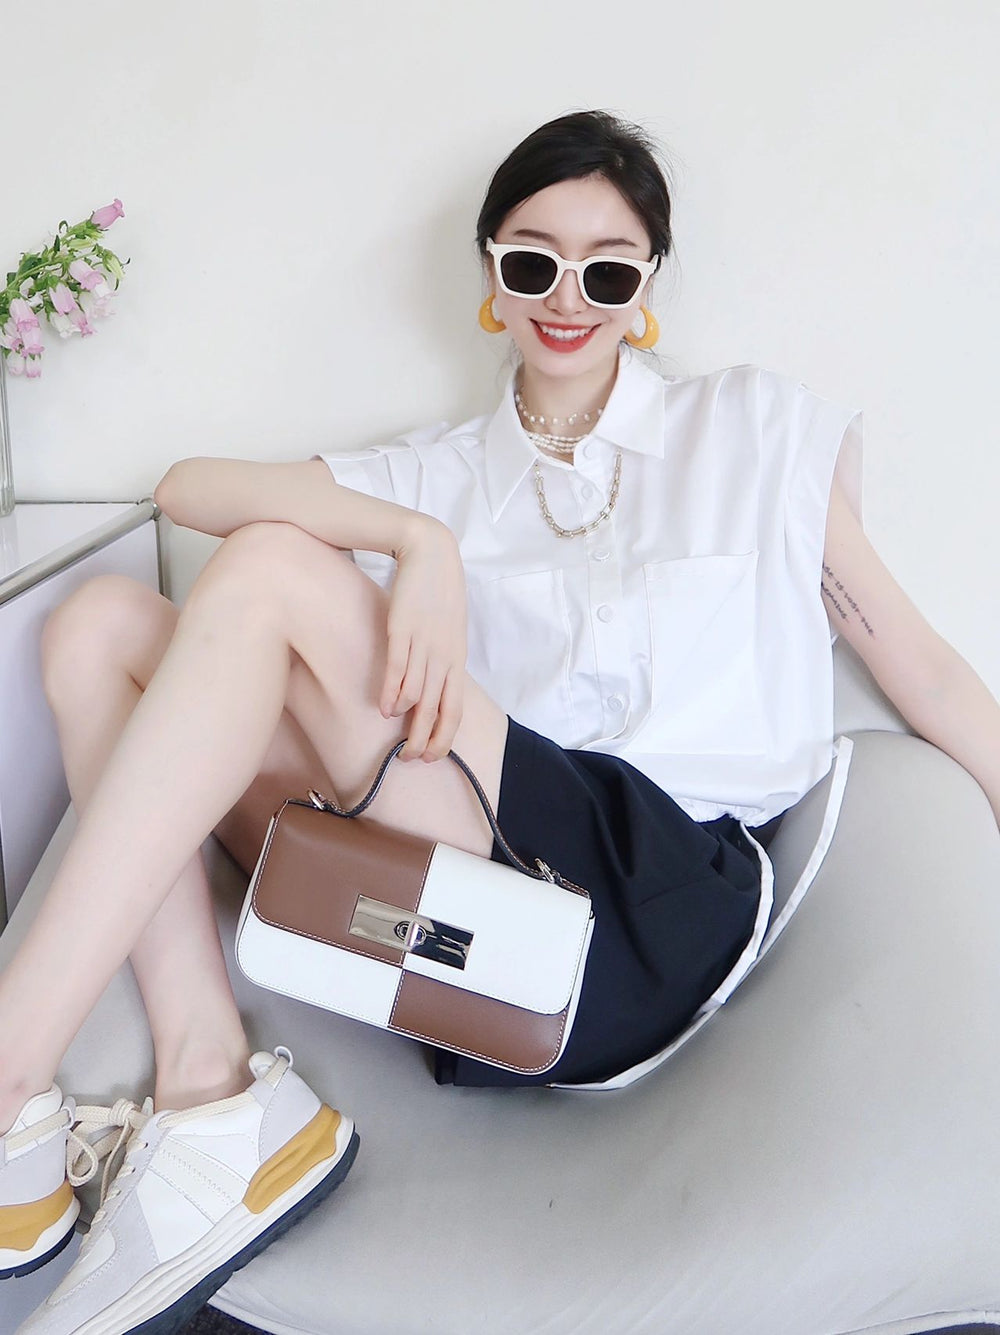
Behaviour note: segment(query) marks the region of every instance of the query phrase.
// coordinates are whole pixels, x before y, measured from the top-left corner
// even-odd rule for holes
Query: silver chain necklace
[[[614,472],[609,498],[595,519],[586,524],[573,529],[567,529],[557,524],[552,515],[545,496],[540,467],[537,458],[533,463],[535,489],[543,516],[551,528],[561,537],[570,538],[587,534],[595,529],[609,518],[615,507],[619,494],[622,465],[622,451],[619,447],[616,453]]]

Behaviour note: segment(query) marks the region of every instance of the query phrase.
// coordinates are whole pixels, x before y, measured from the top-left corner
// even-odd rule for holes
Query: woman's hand
[[[404,760],[420,756],[429,762],[447,756],[462,718],[467,647],[467,611],[465,578],[457,541],[446,525],[421,515],[422,523],[415,524],[411,535],[395,553],[397,568],[391,592],[387,623],[388,641],[386,671],[379,707],[385,717],[400,716],[415,706],[407,741],[399,757]]]

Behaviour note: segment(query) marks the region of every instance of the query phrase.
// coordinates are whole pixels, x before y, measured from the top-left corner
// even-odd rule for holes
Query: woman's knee
[[[89,676],[88,667],[96,665],[104,668],[110,656],[126,657],[128,645],[155,633],[162,634],[169,613],[177,613],[168,599],[149,586],[128,576],[113,573],[93,577],[80,586],[52,611],[43,624],[40,643],[43,688],[50,704],[68,690],[81,688]]]
[[[190,590],[185,608],[221,601],[226,610],[269,607],[282,611],[293,603],[298,592],[310,598],[318,583],[329,600],[333,585],[343,570],[345,577],[359,574],[346,554],[290,523],[282,521],[261,521],[240,527],[225,538],[206,563]]]

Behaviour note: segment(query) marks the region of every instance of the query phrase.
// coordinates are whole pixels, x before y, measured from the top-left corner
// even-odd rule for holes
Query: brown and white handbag
[[[237,928],[236,957],[242,972],[256,984],[317,1006],[522,1074],[541,1074],[555,1066],[570,1036],[594,925],[589,893],[536,858],[534,868],[523,862],[507,843],[477,777],[453,750],[448,754],[467,774],[486,813],[497,843],[512,866],[359,816],[375,798],[388,766],[406,743],[401,740],[385,757],[366,796],[348,811],[311,789],[306,800],[289,797],[272,817],[249,885]]]

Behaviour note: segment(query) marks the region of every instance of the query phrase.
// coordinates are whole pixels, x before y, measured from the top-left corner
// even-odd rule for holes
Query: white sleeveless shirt
[[[861,522],[862,415],[819,396],[793,378],[751,364],[695,376],[664,378],[622,348],[616,380],[603,414],[571,465],[544,455],[531,444],[521,427],[510,374],[498,410],[452,427],[446,421],[410,431],[381,447],[319,455],[341,485],[433,515],[450,527],[459,543],[468,586],[468,672],[512,718],[565,746],[620,755],[662,787],[694,820],[707,821],[727,813],[754,827],[788,809],[829,771],[834,755],[832,633],[821,591],[826,519],[835,466],[853,512]],[[618,448],[623,456],[619,499],[610,519],[585,537],[561,538],[544,521],[536,494],[531,463],[539,459],[547,502],[557,523],[571,529],[593,519],[608,498]],[[385,588],[392,582],[396,562],[383,554],[356,551],[355,562]]]

